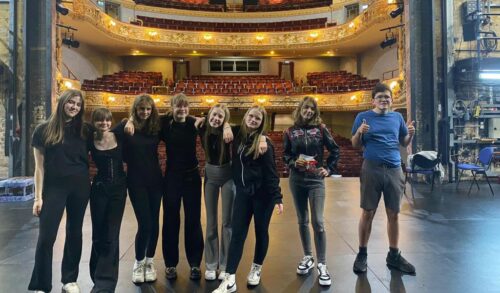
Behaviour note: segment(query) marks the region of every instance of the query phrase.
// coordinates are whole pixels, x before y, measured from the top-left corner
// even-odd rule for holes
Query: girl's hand
[[[267,150],[268,146],[266,140],[261,140],[259,143],[259,153],[260,155],[264,154]]]
[[[195,117],[196,120],[194,124],[196,129],[200,129],[204,125],[206,118],[204,117]]]
[[[283,212],[283,204],[281,203],[277,204],[275,206],[278,212],[278,215],[281,215]]]
[[[229,143],[233,141],[233,133],[230,126],[224,126],[223,131],[223,138],[225,143]]]
[[[322,167],[318,169],[318,175],[322,177],[324,177],[328,176],[329,172],[324,168]]]
[[[40,197],[40,199],[35,198],[33,206],[33,215],[37,217],[40,215],[42,209],[43,201]]]
[[[134,135],[134,130],[135,130],[133,122],[129,119],[125,125],[124,132],[132,136]]]

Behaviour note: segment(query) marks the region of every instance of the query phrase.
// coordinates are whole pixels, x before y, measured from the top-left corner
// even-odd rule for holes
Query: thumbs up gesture
[[[415,121],[409,119],[406,124],[408,130],[408,134],[411,136],[414,136],[415,132]]]
[[[363,119],[361,124],[357,131],[359,133],[364,134],[368,132],[370,127],[367,123],[365,119]]]

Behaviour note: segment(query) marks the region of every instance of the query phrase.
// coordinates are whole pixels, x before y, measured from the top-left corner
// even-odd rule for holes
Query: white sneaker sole
[[[216,275],[210,276],[205,275],[205,280],[210,281],[216,280]]]
[[[155,276],[157,275],[148,277],[146,276],[144,280],[146,281],[144,282],[153,282],[157,280],[157,276]]]
[[[327,281],[319,279],[319,284],[322,286],[330,286],[331,284],[331,279]]]
[[[251,286],[256,286],[260,284],[260,279],[257,281],[251,281],[247,279],[247,284]]]
[[[314,265],[315,267],[314,262],[311,267],[308,269],[302,270],[298,268],[297,269],[296,271],[298,275],[305,275],[309,273],[314,267]]]

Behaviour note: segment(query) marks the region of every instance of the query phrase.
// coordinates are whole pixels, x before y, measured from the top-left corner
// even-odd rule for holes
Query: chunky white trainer
[[[262,265],[257,265],[259,264],[252,263],[252,265],[249,273],[247,277],[247,284],[253,286],[255,286],[259,284],[260,282]]]
[[[319,276],[318,281],[319,279],[319,284],[323,286],[330,286],[331,284],[331,277],[328,271],[326,264],[320,263],[318,265],[318,272]]]
[[[144,278],[145,282],[153,282],[157,280],[157,272],[154,266],[153,259],[149,259],[149,257],[146,261],[144,268],[145,268]]]
[[[73,283],[67,283],[63,285],[62,290],[65,293],[80,293],[80,289],[77,283],[75,282],[71,282]]]
[[[216,279],[217,275],[216,277],[216,271],[212,270],[206,270],[205,273],[205,280],[211,281]]]
[[[297,274],[302,275],[308,274],[311,269],[315,266],[314,259],[312,256],[308,255],[306,257],[305,255],[299,263],[297,269]]]
[[[132,282],[135,283],[143,283],[145,279],[145,275],[144,270],[145,272],[144,266],[145,268],[145,260],[139,261],[136,260],[134,264],[132,276]]]
[[[218,278],[218,279],[222,281],[222,280],[226,279],[225,278],[228,274],[224,271],[220,271]]]
[[[212,291],[212,293],[229,293],[234,292],[238,289],[237,288],[235,280],[235,275],[233,274],[231,275],[227,274],[225,278],[216,290]]]

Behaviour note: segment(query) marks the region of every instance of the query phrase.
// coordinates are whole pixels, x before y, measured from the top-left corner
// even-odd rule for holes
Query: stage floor
[[[360,213],[359,202],[359,178],[327,178],[327,185],[325,216],[327,236],[327,263],[334,280],[330,288],[319,287],[316,271],[302,278],[295,273],[297,262],[302,258],[302,252],[294,207],[288,186],[288,179],[282,179],[281,184],[284,195],[285,211],[282,216],[274,215],[270,227],[270,246],[263,268],[261,284],[254,288],[246,288],[246,278],[253,256],[254,235],[251,227],[237,276],[238,292],[419,292],[500,292],[500,262],[497,258],[500,254],[500,185],[493,183],[497,197],[492,197],[486,184],[481,184],[481,190],[473,189],[470,197],[466,196],[469,181],[462,185],[459,192],[455,191],[455,184],[438,185],[431,195],[429,185],[419,185],[413,202],[408,185],[408,196],[404,198],[400,220],[400,247],[405,258],[415,265],[417,272],[416,276],[402,275],[387,268],[385,262],[388,246],[385,215],[382,202],[375,219],[368,248],[368,273],[357,276],[351,270],[358,248],[357,226]],[[14,293],[26,292],[33,265],[38,229],[38,219],[31,216],[32,201],[23,203],[0,203],[0,292]],[[134,238],[136,230],[136,222],[130,202],[127,202],[121,233],[121,245],[120,277],[116,293],[139,292],[210,292],[218,286],[219,281],[189,281],[189,268],[185,259],[182,227],[180,245],[181,259],[178,269],[178,279],[172,282],[165,279],[160,242],[154,260],[159,272],[158,280],[154,283],[137,286],[131,282],[131,273],[134,260]],[[78,281],[84,293],[89,292],[92,286],[88,270],[91,242],[91,227],[89,210],[87,210],[84,226],[84,246]],[[62,257],[65,224],[64,219],[54,249],[53,276],[53,292],[60,292],[60,269]],[[202,207],[202,223],[205,224],[205,215]]]

